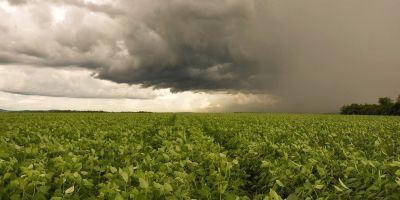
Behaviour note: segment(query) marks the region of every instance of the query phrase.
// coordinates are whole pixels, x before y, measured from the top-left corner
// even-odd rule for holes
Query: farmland
[[[272,114],[215,114],[87,113],[1,113],[0,118],[0,199],[204,199],[400,199],[400,117],[320,115]]]

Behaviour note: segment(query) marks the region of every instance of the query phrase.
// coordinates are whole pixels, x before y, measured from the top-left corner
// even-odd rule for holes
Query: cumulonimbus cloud
[[[119,0],[115,1],[77,0],[39,1],[35,0],[17,1],[8,0],[9,6],[16,10],[0,9],[0,35],[5,39],[0,40],[0,63],[5,65],[22,64],[34,66],[59,67],[74,66],[84,68],[95,72],[94,77],[120,83],[137,84],[145,87],[162,88],[169,88],[173,91],[220,91],[271,94],[283,97],[280,109],[294,111],[331,111],[346,103],[375,100],[377,96],[396,95],[400,84],[398,52],[400,28],[398,22],[400,5],[400,1],[384,0],[325,1],[313,0],[298,1],[286,0],[169,0]],[[52,13],[56,9],[62,9],[65,13],[61,22],[55,22]]]
[[[3,26],[7,28],[5,36],[10,39],[2,43],[3,50],[0,54],[0,63],[18,63],[48,66],[77,66],[97,70],[96,77],[120,83],[140,84],[147,87],[164,88],[170,88],[174,91],[199,90],[256,90],[263,85],[262,71],[268,68],[274,69],[274,65],[267,63],[261,63],[258,58],[254,58],[255,52],[262,49],[253,49],[247,37],[258,37],[254,34],[246,35],[246,31],[253,29],[256,25],[251,23],[257,15],[253,0],[196,1],[192,0],[187,1],[175,0],[166,2],[153,0],[149,1],[119,1],[113,5],[109,5],[114,9],[93,9],[106,6],[80,1],[55,1],[59,4],[52,3],[26,2],[23,8],[31,12],[25,16],[15,13],[4,16]],[[43,15],[62,2],[66,10],[66,18],[61,24],[54,24],[49,16]],[[12,27],[18,23],[31,26],[29,31],[22,26]],[[121,15],[117,16],[112,15],[115,10],[119,10]],[[33,20],[29,14],[34,14]]]

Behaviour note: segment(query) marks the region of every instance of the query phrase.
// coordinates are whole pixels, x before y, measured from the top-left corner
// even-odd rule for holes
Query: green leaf
[[[395,167],[400,167],[400,161],[394,161],[394,162],[389,165]]]
[[[228,182],[226,181],[221,182],[218,186],[218,192],[221,194],[223,194],[226,190],[228,186]]]
[[[0,158],[5,159],[10,157],[10,153],[6,152],[4,149],[0,149]]]
[[[118,193],[115,197],[115,200],[124,200],[123,196],[122,195]]]
[[[303,187],[307,190],[312,191],[313,189],[313,185],[308,181],[306,181],[303,185]]]
[[[268,161],[262,161],[261,168],[266,168],[270,166],[272,164]]]
[[[398,176],[396,179],[396,183],[400,186],[400,178]]]
[[[73,193],[75,189],[73,185],[72,187],[71,187],[66,190],[65,189],[65,194],[69,194]]]
[[[130,175],[133,175],[135,168],[133,166],[129,166],[128,169]]]
[[[111,172],[114,173],[116,173],[118,171],[117,168],[116,168],[112,166],[109,167]]]
[[[376,168],[376,167],[373,162],[369,161],[368,160],[368,164],[373,167]]]
[[[85,171],[84,171],[79,172],[83,175],[88,175],[89,173]]]
[[[119,173],[122,177],[126,184],[128,182],[129,178],[129,177],[128,173],[124,171],[121,169],[119,169]]]
[[[153,186],[159,190],[162,190],[163,189],[163,185],[159,184],[161,183],[153,182]]]
[[[339,182],[342,187],[349,190],[351,188],[349,188],[342,182],[340,178],[339,177]]]
[[[324,185],[322,184],[318,184],[313,186],[315,187],[313,188],[320,189],[324,188]]]
[[[272,200],[282,200],[282,197],[281,199],[280,195],[277,194],[274,190],[270,189],[269,195],[269,199]]]
[[[173,191],[173,187],[168,183],[164,183],[164,186],[163,187],[165,192],[169,193]]]
[[[335,186],[334,187],[335,189],[340,192],[343,192],[343,189],[339,188],[341,187]]]
[[[49,192],[47,191],[50,190],[51,186],[40,186],[38,189],[39,192],[45,193]]]
[[[144,189],[148,189],[149,185],[147,181],[145,179],[141,178],[139,178],[140,187]]]
[[[280,187],[284,187],[284,185],[280,180],[276,180],[276,182]]]
[[[298,200],[298,198],[296,194],[294,193],[293,193],[289,195],[286,200]]]
[[[239,163],[237,159],[235,159],[232,161],[234,165],[238,165]]]

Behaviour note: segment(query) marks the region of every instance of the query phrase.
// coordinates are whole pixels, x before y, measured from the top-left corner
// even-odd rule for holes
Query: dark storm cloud
[[[398,95],[400,80],[397,76],[400,72],[399,49],[400,44],[399,1],[391,0],[372,1],[374,0],[334,1],[306,0],[302,1],[288,0],[168,0],[122,0],[103,3],[99,1],[84,1],[60,0],[58,1],[9,1],[12,5],[21,6],[25,2],[24,9],[31,11],[32,15],[18,14],[19,21],[14,13],[13,18],[0,11],[0,24],[1,36],[6,39],[0,41],[0,63],[7,64],[11,63],[53,67],[76,66],[96,71],[95,77],[120,83],[139,84],[146,87],[170,88],[174,91],[216,91],[239,92],[276,95],[280,97],[280,105],[273,109],[289,111],[312,111],[325,112],[337,110],[340,105],[353,102],[372,102],[379,96]],[[61,23],[53,23],[50,15],[46,15],[52,7],[61,5],[66,8],[65,20]],[[270,110],[260,103],[260,110]],[[251,110],[257,110],[257,106],[250,105]],[[24,23],[35,24],[25,28]]]
[[[184,1],[179,0],[167,1],[119,1],[109,9],[104,5],[65,0],[58,1],[77,8],[68,10],[66,21],[55,30],[51,29],[49,34],[38,31],[37,35],[25,36],[29,39],[20,41],[16,44],[8,44],[5,49],[14,53],[1,57],[0,62],[5,63],[13,62],[36,65],[55,66],[77,66],[94,69],[98,72],[96,77],[121,83],[140,84],[146,87],[165,88],[170,88],[174,91],[199,90],[211,91],[218,90],[239,90],[256,91],[272,85],[273,79],[264,79],[264,70],[271,74],[277,69],[272,63],[274,57],[269,54],[264,54],[262,60],[254,56],[262,48],[266,49],[267,45],[259,46],[263,41],[249,41],[249,37],[262,39],[260,35],[251,33],[255,26],[252,22],[258,17],[254,2],[250,0],[243,1],[235,0],[216,1],[208,0],[199,2],[194,0]],[[93,18],[92,24],[81,21],[90,18],[84,10],[94,10],[99,12],[98,16],[102,17],[104,21]],[[121,16],[106,17],[116,13],[116,9]],[[49,6],[43,3],[43,7]]]
[[[251,54],[262,49],[256,46],[248,52],[247,48],[252,43],[247,38],[252,37],[264,40],[251,32],[255,25],[250,23],[258,18],[253,1],[239,1],[235,0],[221,1],[196,1],[192,0],[186,1],[175,0],[166,2],[162,1],[137,1],[129,4],[131,8],[141,8],[140,14],[135,13],[122,19],[123,23],[128,25],[124,35],[126,48],[133,59],[123,65],[109,65],[99,70],[98,77],[124,83],[141,84],[145,86],[152,86],[158,88],[170,88],[174,91],[199,90],[253,90],[266,89],[263,87],[272,85],[273,79],[262,79],[264,70],[272,73],[277,68],[272,64],[273,58],[270,54],[265,54],[262,61],[258,58],[254,58]],[[249,35],[245,35],[247,31],[250,31]],[[266,49],[267,45],[261,47]]]

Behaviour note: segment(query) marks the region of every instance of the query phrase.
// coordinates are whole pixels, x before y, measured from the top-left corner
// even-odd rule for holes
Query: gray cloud
[[[27,0],[6,0],[12,5],[16,5],[23,4],[27,2]]]
[[[203,2],[174,0],[169,2],[159,1],[121,1],[114,6],[121,10],[125,9],[125,14],[116,18],[108,17],[110,12],[106,11],[91,15],[87,14],[87,9],[91,10],[93,6],[105,7],[105,5],[86,4],[78,1],[62,1],[69,6],[66,20],[61,24],[54,25],[42,18],[38,19],[39,23],[47,23],[49,27],[45,34],[39,26],[29,37],[22,27],[15,28],[9,32],[12,39],[4,45],[5,52],[1,54],[0,63],[17,63],[47,66],[76,66],[98,70],[97,77],[121,83],[140,84],[146,87],[165,88],[170,88],[174,91],[199,90],[230,90],[234,91],[241,90],[256,91],[264,87],[253,87],[272,85],[264,83],[262,71],[269,68],[268,72],[277,68],[273,65],[268,63],[261,63],[252,53],[262,49],[253,49],[247,38],[259,36],[252,34],[247,36],[245,32],[255,27],[250,22],[255,19],[254,1],[249,1],[228,0],[219,2],[208,0]],[[42,3],[41,8],[45,9],[51,7],[50,3]],[[12,36],[12,32],[20,32],[22,35]],[[264,55],[264,60],[267,56],[272,61],[274,56]],[[35,10],[37,5],[31,5],[31,10]],[[10,27],[14,22],[8,22]]]
[[[2,38],[7,38],[0,41],[0,64],[21,64],[52,67],[76,66],[96,71],[95,77],[119,83],[138,84],[145,87],[168,88],[175,92],[186,91],[224,91],[232,93],[238,92],[262,94],[272,94],[280,97],[280,104],[275,106],[274,110],[285,111],[309,111],[328,112],[337,110],[340,105],[353,102],[373,102],[379,96],[398,95],[399,91],[400,62],[397,58],[400,44],[400,26],[398,22],[400,2],[392,0],[372,1],[374,0],[333,1],[307,0],[303,1],[285,0],[218,0],[172,0],[168,1],[154,0],[121,0],[108,3],[99,3],[88,1],[58,0],[60,1],[8,1],[14,6],[27,12],[14,13],[0,12],[0,29]],[[66,12],[64,21],[55,24],[50,13],[54,6],[63,6]],[[270,110],[264,105],[260,104],[260,108]],[[250,106],[253,111],[259,107]]]
[[[138,86],[130,86],[126,84],[118,84],[108,81],[96,79],[91,76],[92,72],[88,70],[77,68],[59,68],[57,69],[45,67],[17,66],[0,66],[0,91],[14,94],[43,96],[52,97],[88,98],[101,99],[153,99],[169,91],[154,91],[156,90],[142,88]]]
[[[272,64],[273,56],[267,54],[261,59],[268,62],[261,63],[255,52],[267,48],[268,45],[252,45],[248,38],[254,39],[258,38],[262,41],[253,41],[261,44],[265,40],[258,35],[251,32],[256,25],[250,22],[257,20],[257,15],[253,1],[228,0],[224,1],[187,1],[175,0],[166,2],[162,1],[135,1],[129,4],[129,8],[133,8],[133,14],[129,15],[122,19],[123,24],[128,25],[124,35],[126,47],[133,60],[122,65],[109,65],[99,70],[98,77],[124,83],[141,84],[145,86],[152,86],[158,88],[170,88],[174,91],[199,90],[259,90],[272,85],[273,79],[264,80],[263,69],[269,73],[277,68]],[[135,12],[137,7],[141,11]],[[246,36],[246,30],[250,32]]]

